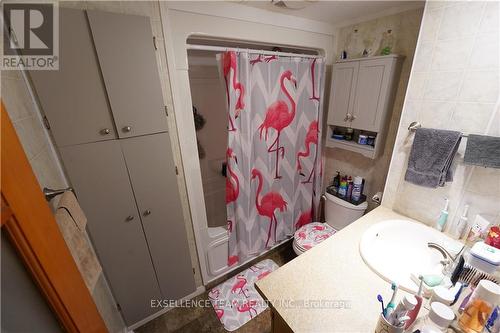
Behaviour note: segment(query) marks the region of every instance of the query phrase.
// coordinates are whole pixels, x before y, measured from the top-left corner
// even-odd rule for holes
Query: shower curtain
[[[234,265],[260,253],[292,235],[297,228],[312,221],[316,215],[321,193],[322,162],[321,155],[321,139],[322,101],[324,81],[324,62],[322,58],[307,58],[260,55],[247,53],[226,52],[218,55],[219,67],[226,88],[228,107],[228,130],[226,200],[229,240],[229,250],[228,265]]]

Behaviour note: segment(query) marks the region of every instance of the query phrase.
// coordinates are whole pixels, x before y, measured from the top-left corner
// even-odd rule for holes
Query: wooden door
[[[148,242],[161,290],[165,299],[177,300],[195,291],[195,285],[186,232],[183,216],[170,140],[168,133],[157,134],[121,140],[121,143],[139,211],[140,211],[144,229]]]
[[[30,74],[44,112],[50,123],[52,133],[58,146],[63,146],[111,139],[116,137],[116,132],[107,99],[106,92],[99,68],[85,12],[80,10],[60,8],[60,27],[59,31],[60,45],[60,68],[56,71],[31,71]]]
[[[116,299],[119,304],[126,323],[130,325],[145,318],[159,309],[152,309],[149,302],[153,299],[160,299],[161,295],[150,256],[146,239],[142,227],[119,142],[114,140],[87,144],[61,148],[60,152],[70,179],[83,209],[87,215],[89,231],[105,273],[110,282],[111,288]]]
[[[15,248],[52,309],[67,332],[107,332],[106,327],[64,240],[58,226],[41,190],[5,109],[1,102],[1,220],[2,232],[6,232]]]
[[[359,65],[359,61],[351,61],[353,62],[336,63],[333,70],[331,91],[330,96],[330,101],[328,113],[328,124],[347,127],[350,121],[348,115],[352,114],[353,105],[354,103],[356,82],[358,75]]]
[[[87,11],[89,21],[97,53],[118,133],[121,138],[167,131],[167,123],[157,66],[152,33],[149,18],[135,15],[127,15],[96,11]]]
[[[380,129],[380,122],[384,109],[384,102],[389,92],[390,66],[392,58],[378,59],[360,61],[358,77],[356,88],[356,95],[354,103],[352,126],[354,128],[378,132]]]

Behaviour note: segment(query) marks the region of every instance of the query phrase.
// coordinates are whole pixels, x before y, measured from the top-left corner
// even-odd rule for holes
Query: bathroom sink
[[[462,247],[461,243],[426,225],[405,220],[387,220],[374,225],[365,231],[360,242],[360,254],[367,265],[385,280],[397,282],[401,288],[407,291],[417,291],[418,285],[412,280],[411,275],[428,274],[440,274],[443,266],[440,262],[444,259],[442,254],[437,250],[428,247],[427,243],[432,242],[441,246],[452,255],[456,255]]]

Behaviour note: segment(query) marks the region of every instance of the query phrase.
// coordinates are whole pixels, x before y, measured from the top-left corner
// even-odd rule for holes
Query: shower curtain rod
[[[187,44],[187,49],[190,50],[220,51],[221,52],[227,51],[246,52],[256,54],[270,55],[285,56],[289,57],[312,58],[324,58],[323,56],[317,55],[300,54],[283,52],[252,49],[244,48],[239,48],[225,47],[205,45]]]

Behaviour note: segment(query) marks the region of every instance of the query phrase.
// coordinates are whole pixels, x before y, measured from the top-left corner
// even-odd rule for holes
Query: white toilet
[[[306,251],[313,247],[362,216],[367,208],[367,203],[366,201],[358,205],[352,204],[328,193],[325,193],[325,215],[326,223],[314,222],[300,227],[294,234],[293,248],[296,254],[300,255]]]

